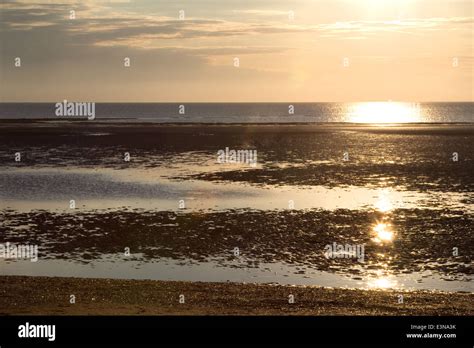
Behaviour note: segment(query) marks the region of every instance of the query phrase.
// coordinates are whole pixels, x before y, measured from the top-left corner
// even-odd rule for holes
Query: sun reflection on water
[[[380,244],[392,242],[394,238],[394,233],[392,229],[391,228],[391,224],[387,223],[377,223],[373,228],[373,232],[375,233],[375,237],[372,239],[376,242]]]
[[[375,222],[371,229],[372,240],[379,245],[380,250],[377,250],[375,254],[377,257],[374,264],[378,269],[375,274],[370,276],[366,281],[368,287],[376,289],[386,289],[398,287],[399,285],[395,279],[389,275],[388,270],[393,257],[389,251],[393,249],[387,247],[393,246],[393,242],[396,236],[391,223],[391,212],[394,208],[394,205],[392,201],[393,191],[389,188],[381,188],[378,192],[377,200],[374,205],[377,211],[383,214],[383,217]]]
[[[393,288],[397,286],[397,282],[390,278],[391,277],[382,276],[377,278],[371,279],[367,283],[369,288],[386,289]]]
[[[419,104],[415,103],[393,102],[366,102],[364,103],[356,103],[350,106],[349,106],[346,117],[349,122],[360,123],[405,123],[422,122],[423,118],[421,114],[421,109]]]
[[[393,207],[392,203],[390,199],[389,192],[387,189],[382,189],[384,190],[380,190],[378,199],[376,203],[375,202],[375,207],[381,212],[385,213],[393,209]]]
[[[369,288],[382,289],[386,289],[399,287],[400,285],[394,276],[387,271],[387,265],[381,265],[382,268],[378,270],[367,278],[366,283]]]

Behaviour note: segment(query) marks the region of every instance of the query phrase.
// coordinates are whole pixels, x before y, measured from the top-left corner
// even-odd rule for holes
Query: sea
[[[474,245],[474,158],[473,103],[426,103],[367,102],[355,103],[96,103],[94,120],[83,117],[56,116],[56,103],[0,103],[0,244],[31,245],[38,247],[38,262],[0,256],[0,275],[63,276],[101,278],[263,283],[335,287],[472,292]],[[258,151],[258,163],[220,163],[218,154],[226,149]],[[359,251],[359,255],[326,253],[328,247],[343,245]],[[202,124],[244,124],[244,126],[201,125]],[[369,123],[366,127],[347,123]],[[284,123],[304,123],[295,126]]]
[[[474,102],[454,102],[420,103],[385,101],[383,102],[337,103],[187,103],[95,103],[95,121],[174,123],[305,123],[453,123],[474,123]],[[56,114],[56,102],[49,103],[0,103],[0,119],[60,119]]]

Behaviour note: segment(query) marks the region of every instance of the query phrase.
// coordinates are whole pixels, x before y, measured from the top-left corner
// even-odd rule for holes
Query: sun
[[[349,106],[347,114],[347,121],[355,123],[371,123],[375,124],[384,123],[406,123],[421,122],[422,120],[419,104],[396,102],[368,102],[364,103],[357,103]]]

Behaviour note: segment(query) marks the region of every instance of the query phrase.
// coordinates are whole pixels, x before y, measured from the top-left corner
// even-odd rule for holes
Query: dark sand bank
[[[474,294],[461,293],[404,292],[303,287],[225,283],[180,282],[158,281],[64,278],[5,276],[0,276],[0,314],[5,315],[200,315],[474,315]],[[71,293],[77,298],[75,305],[69,302]],[[295,303],[288,304],[289,294],[294,295]],[[179,303],[179,297],[183,293],[185,304]],[[398,304],[399,294],[403,295],[403,304]]]

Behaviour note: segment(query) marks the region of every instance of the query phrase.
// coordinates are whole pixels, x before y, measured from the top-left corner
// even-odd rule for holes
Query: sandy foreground
[[[133,280],[13,276],[0,276],[0,315],[7,315],[474,315],[474,293],[409,292],[378,290],[362,290],[247,284]],[[71,295],[75,295],[76,303],[70,304]],[[294,295],[294,303],[289,303],[289,295]],[[403,304],[398,303],[399,295],[403,295]],[[184,295],[184,303],[180,303],[180,295]]]

